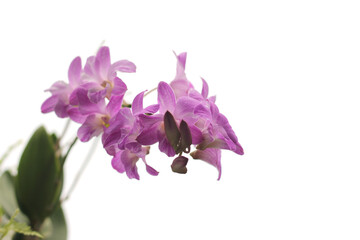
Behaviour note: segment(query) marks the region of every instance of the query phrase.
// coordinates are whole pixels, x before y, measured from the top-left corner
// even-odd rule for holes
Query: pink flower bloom
[[[103,146],[109,154],[113,156],[112,163],[113,168],[121,173],[125,172],[129,178],[139,179],[139,175],[137,171],[136,162],[141,158],[146,166],[146,169],[148,173],[154,176],[158,175],[157,171],[147,164],[145,157],[149,152],[149,147],[143,146],[136,140],[143,128],[139,122],[138,116],[141,114],[150,114],[158,110],[158,105],[152,105],[147,108],[143,109],[143,100],[144,92],[142,92],[135,97],[132,106],[132,111],[128,108],[124,108],[119,110],[116,116],[110,119],[109,126],[105,131],[102,138]]]
[[[135,64],[127,60],[121,60],[111,64],[110,56],[110,52],[108,47],[101,47],[97,52],[96,56],[92,56],[88,58],[86,64],[84,68],[84,73],[83,79],[87,82],[81,87],[88,89],[88,95],[91,102],[96,103],[102,99],[106,98],[110,99],[111,96],[118,96],[122,95],[126,92],[127,88],[125,84],[121,79],[117,77],[116,73],[117,71],[129,73],[132,73],[136,71],[136,67]]]
[[[42,104],[41,109],[42,113],[48,113],[54,111],[58,117],[63,118],[68,117],[68,111],[71,107],[69,102],[69,98],[73,90],[78,87],[81,83],[81,78],[80,78],[82,70],[80,57],[76,57],[71,63],[68,71],[68,75],[69,83],[65,83],[64,81],[58,81],[53,84],[48,90],[52,95]]]

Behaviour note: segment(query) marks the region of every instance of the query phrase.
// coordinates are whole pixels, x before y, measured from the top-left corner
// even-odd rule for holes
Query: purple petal
[[[159,150],[164,153],[168,156],[171,157],[175,155],[175,152],[173,148],[167,139],[165,135],[163,135],[163,136],[159,134],[161,136],[158,136],[159,142]]]
[[[110,124],[111,125],[107,128],[106,128],[102,137],[102,141],[104,148],[107,148],[113,145],[117,145],[121,140],[123,140],[127,132],[125,129],[121,128],[118,127],[118,125]]]
[[[94,88],[89,90],[87,94],[90,101],[91,102],[96,104],[97,103],[103,99],[104,99],[107,93],[109,86],[105,87],[107,88]]]
[[[156,143],[157,141],[158,143],[158,137],[157,137],[160,125],[160,123],[158,124],[154,124],[151,126],[143,129],[143,130],[140,134],[136,139],[140,144],[145,145],[151,145]]]
[[[113,95],[124,95],[127,90],[127,86],[126,85],[120,78],[116,77],[114,79],[113,78],[114,86],[111,93]]]
[[[78,107],[71,107],[67,110],[68,112],[68,116],[69,114],[70,119],[78,123],[84,123],[84,121],[85,121],[87,117],[86,115],[82,115],[80,112]]]
[[[240,155],[244,155],[244,151],[242,147],[239,143],[236,143],[236,150],[234,152]]]
[[[121,160],[123,164],[127,175],[130,179],[134,178],[138,180],[139,180],[139,175],[137,169],[136,162],[137,162],[139,158],[128,150],[124,150],[121,154]]]
[[[177,57],[177,69],[176,78],[181,78],[185,77],[185,69],[187,54],[186,52],[182,52],[184,53],[180,53]],[[174,53],[176,56],[175,52]]]
[[[125,168],[123,162],[122,164],[121,158],[120,158],[123,151],[120,150],[120,151],[116,153],[111,162],[113,168],[118,171],[118,172],[123,173],[125,172]]]
[[[92,56],[88,58],[84,67],[84,71],[87,76],[92,77],[96,77],[94,66],[95,62],[95,56]]]
[[[183,96],[187,96],[190,90],[194,88],[192,84],[186,79],[174,79],[170,84],[171,88],[172,88],[177,99]]]
[[[134,98],[134,99],[132,103],[132,111],[134,115],[138,115],[138,114],[142,113],[143,109],[143,101],[144,93],[146,91],[144,91],[140,93]]]
[[[136,71],[136,65],[133,63],[127,60],[121,60],[112,64],[109,70],[109,74],[108,78],[112,78],[112,77],[116,76],[116,71],[124,72],[129,73],[137,72]]]
[[[101,119],[97,116],[98,115],[93,114],[89,116],[88,116],[85,121],[82,125],[78,130],[77,134],[79,138],[82,142],[86,142],[90,140],[92,137],[100,135],[103,130],[103,127]]]
[[[212,118],[211,113],[209,107],[208,107],[205,105],[201,103],[196,106],[194,110],[194,114],[206,119],[210,119],[209,120]]]
[[[163,116],[162,114],[150,115],[140,114],[138,117],[139,120],[142,127],[143,126],[145,128],[152,126],[154,124],[162,122],[163,118]]]
[[[183,96],[185,97],[180,97],[177,102],[175,111],[174,115],[176,119],[182,119],[187,115],[193,115],[194,110],[195,108],[199,103],[199,101],[187,96]]]
[[[68,76],[69,82],[71,86],[79,86],[80,84],[80,77],[82,68],[81,59],[80,57],[76,57],[71,63],[68,72]]]
[[[123,99],[123,95],[118,96],[114,96],[114,94],[110,99],[110,100],[106,107],[106,111],[110,116],[111,117],[115,116],[121,108],[122,106]]]
[[[158,102],[160,106],[160,113],[164,113],[167,111],[173,112],[175,109],[175,96],[173,91],[170,86],[166,83],[164,82],[160,82],[158,86]]]
[[[44,91],[48,91],[52,93],[52,95],[61,95],[65,93],[69,89],[69,85],[63,81],[57,81],[48,89]]]
[[[159,110],[160,106],[159,104],[154,104],[152,105],[151,105],[145,108],[143,112],[145,113],[149,113],[153,114],[157,112]]]
[[[216,96],[211,96],[208,100],[213,103],[215,103],[216,99]]]
[[[195,99],[199,101],[203,101],[204,99],[203,97],[199,92],[194,89],[190,89],[188,95],[190,97]]]
[[[196,144],[194,145],[201,143],[203,140],[203,136],[201,130],[197,127],[193,125],[189,125],[190,130],[191,132],[192,140],[192,144]]]
[[[78,89],[76,93],[77,93],[77,98],[79,102],[79,107],[80,113],[84,114],[85,115],[95,113],[104,113],[105,111],[104,106],[105,108],[105,104],[104,100],[99,101],[97,104],[91,102],[88,97],[87,95],[87,91],[84,89]]]
[[[157,171],[153,168],[147,164],[146,165],[146,170],[149,174],[153,176],[156,176],[160,173]]]
[[[115,117],[114,121],[115,120],[118,124],[119,123],[118,127],[133,126],[135,119],[131,112],[132,111],[128,108],[121,108]]]
[[[54,111],[55,105],[56,105],[58,101],[58,97],[57,95],[49,97],[47,100],[45,100],[41,107],[41,112],[44,113],[48,113],[52,111]]]
[[[140,143],[136,142],[130,142],[126,144],[125,147],[127,149],[131,152],[135,154],[136,154],[142,151],[142,147]]]
[[[68,117],[68,111],[67,113],[69,105],[64,103],[63,101],[59,100],[55,106],[54,110],[56,114],[59,118],[63,118]]]
[[[201,95],[205,98],[203,99],[207,99],[208,95],[208,92],[209,90],[207,82],[202,78],[201,78],[203,83]]]
[[[216,180],[220,180],[221,176],[221,153],[220,149],[216,149],[208,148],[205,150],[197,150],[191,153],[190,155],[195,159],[199,159],[204,161],[212,165],[218,169],[219,174],[218,175],[218,179]]]
[[[106,80],[108,76],[108,71],[111,63],[110,58],[110,52],[108,47],[104,46],[98,50],[95,61],[95,68],[98,72],[98,73],[101,78],[101,79]]]

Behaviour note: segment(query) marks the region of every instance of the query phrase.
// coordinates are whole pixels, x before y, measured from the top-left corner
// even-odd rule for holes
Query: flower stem
[[[61,201],[62,202],[63,202],[69,199],[70,196],[74,190],[80,178],[87,166],[90,161],[92,156],[96,149],[97,144],[99,140],[99,138],[95,138],[92,145],[89,150],[89,151],[80,168],[69,190],[67,194]]]
[[[158,89],[156,88],[158,87],[154,88],[144,94],[144,98],[145,97],[156,90]]]
[[[64,137],[69,127],[71,121],[70,117],[67,121],[62,133],[59,138],[59,141]]]

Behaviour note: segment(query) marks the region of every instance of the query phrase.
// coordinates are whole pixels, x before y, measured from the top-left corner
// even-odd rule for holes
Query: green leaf
[[[2,207],[6,216],[7,216],[9,219],[12,215],[19,207],[16,200],[15,191],[14,185],[15,177],[11,175],[9,171],[6,171],[1,175],[0,180],[0,204]],[[20,213],[16,216],[16,221],[27,223],[28,221],[27,217],[24,214]]]
[[[65,219],[64,214],[61,207],[58,207],[50,217],[45,220],[43,225],[40,230],[40,234],[45,238],[42,239],[47,240],[66,240],[67,238],[67,227]],[[14,236],[13,240],[24,240],[25,236],[21,234],[16,234],[16,236]]]
[[[15,231],[16,233],[20,233],[24,235],[31,236],[39,237],[42,238],[43,236],[37,232],[31,230],[30,226],[24,223],[18,222],[15,220],[16,216],[20,213],[20,209],[16,209],[10,220],[0,229],[2,234],[0,237],[0,239],[2,239],[11,231]]]
[[[48,135],[44,127],[40,127],[35,132],[29,141],[21,157],[18,169],[18,175],[15,182],[15,188],[16,196],[20,209],[29,217],[31,225],[34,230],[38,230],[46,217],[50,216],[52,212],[56,209],[62,189],[63,179],[63,173],[60,161],[60,156],[56,156],[55,149],[55,144],[52,137]]]
[[[65,217],[63,211],[61,207],[58,207],[57,209],[52,215],[50,219],[51,220],[52,230],[50,236],[45,237],[45,240],[66,240],[67,238],[67,227]]]

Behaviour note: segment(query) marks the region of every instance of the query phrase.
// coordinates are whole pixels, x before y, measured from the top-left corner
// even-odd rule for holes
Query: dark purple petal
[[[203,83],[201,95],[205,98],[203,99],[207,99],[209,90],[207,82],[202,78],[201,78]]]
[[[77,134],[79,138],[82,142],[86,142],[90,140],[92,137],[97,136],[101,134],[103,130],[103,127],[101,119],[97,115],[93,114],[93,115],[88,116],[85,121],[82,125],[78,130]]]
[[[175,153],[186,152],[184,153],[189,153],[190,151],[190,147],[192,143],[192,137],[191,132],[188,125],[185,121],[182,120],[179,127],[180,133],[181,135],[181,139],[179,148],[177,152]]]
[[[48,113],[52,111],[54,111],[55,105],[56,105],[58,101],[58,97],[57,95],[49,97],[47,100],[45,100],[41,107],[41,112],[44,113]]]
[[[164,125],[165,133],[166,137],[170,144],[172,146],[176,153],[179,153],[178,150],[179,145],[180,141],[181,135],[176,122],[172,114],[168,111],[167,111],[164,116]]]
[[[190,155],[195,159],[199,159],[204,161],[212,165],[218,169],[219,174],[218,175],[218,179],[216,180],[220,180],[221,176],[221,153],[220,149],[207,148],[206,150],[197,150],[191,153]]]
[[[144,93],[146,91],[144,91],[140,93],[134,98],[134,99],[132,103],[132,109],[133,115],[137,115],[141,113],[142,113],[143,109],[143,101]]]
[[[123,151],[120,150],[120,151],[116,153],[111,162],[113,168],[118,171],[118,172],[123,173],[125,172],[125,168],[123,162],[122,164],[121,158],[120,158]]]
[[[111,93],[113,95],[124,95],[127,90],[127,86],[126,85],[120,78],[116,77],[114,79],[113,77],[114,86]]]
[[[160,82],[158,86],[158,102],[160,106],[160,113],[164,113],[167,111],[173,112],[175,109],[175,105],[176,105],[174,92],[168,84],[164,82]]]
[[[185,174],[187,173],[187,169],[186,166],[188,162],[188,158],[187,158],[183,156],[178,156],[180,157],[175,158],[171,166],[173,172],[179,173],[181,174]]]
[[[80,57],[76,57],[71,63],[68,72],[68,76],[69,82],[71,86],[79,86],[80,84],[80,77],[82,68],[81,59]]]

